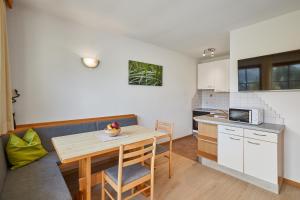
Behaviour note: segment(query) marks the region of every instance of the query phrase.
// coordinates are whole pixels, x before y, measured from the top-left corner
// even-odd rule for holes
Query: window
[[[238,72],[239,82],[239,91],[258,90],[262,89],[261,88],[261,72],[260,67],[252,66],[248,67],[239,68]]]
[[[272,66],[272,88],[273,90],[288,89],[300,89],[300,64],[286,64],[282,65]]]

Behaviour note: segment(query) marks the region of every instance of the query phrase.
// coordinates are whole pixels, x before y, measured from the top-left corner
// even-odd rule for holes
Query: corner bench
[[[71,200],[72,198],[67,186],[62,175],[61,171],[69,171],[78,168],[78,163],[64,167],[60,163],[51,141],[51,137],[55,137],[92,131],[103,130],[107,124],[113,121],[119,122],[121,126],[137,125],[137,116],[132,114],[128,115],[122,115],[118,116],[94,118],[78,120],[74,120],[55,122],[32,124],[18,126],[15,132],[21,137],[23,136],[28,128],[34,128],[40,136],[43,145],[48,152],[48,155],[24,167],[14,170],[8,170],[9,164],[6,157],[5,150],[9,135],[0,136],[0,200],[67,200]],[[96,158],[92,160],[94,165],[101,162],[104,158]]]

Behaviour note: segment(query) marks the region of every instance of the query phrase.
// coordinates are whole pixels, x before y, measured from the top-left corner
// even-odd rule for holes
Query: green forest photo
[[[157,86],[162,86],[162,79],[163,67],[159,65],[150,64],[136,61],[129,60],[129,84],[132,85],[138,85]]]

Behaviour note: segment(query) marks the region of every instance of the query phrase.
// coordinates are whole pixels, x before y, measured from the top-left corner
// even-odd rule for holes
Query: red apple
[[[114,122],[111,124],[112,128],[119,129],[120,127],[119,123],[118,122]]]

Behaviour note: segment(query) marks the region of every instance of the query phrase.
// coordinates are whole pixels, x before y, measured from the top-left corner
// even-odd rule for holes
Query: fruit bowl
[[[110,135],[108,136],[114,137],[119,135],[121,131],[121,130],[120,126],[118,122],[112,122],[112,123],[107,125],[105,130],[104,131],[108,134]]]
[[[106,129],[104,130],[108,135],[109,133],[109,136],[113,137],[118,136],[121,132],[121,128],[117,129]]]

